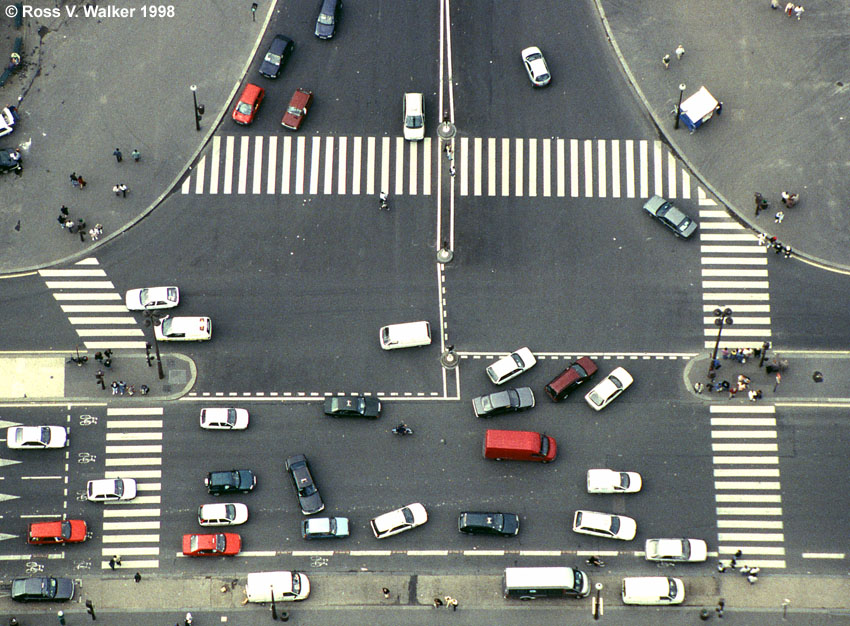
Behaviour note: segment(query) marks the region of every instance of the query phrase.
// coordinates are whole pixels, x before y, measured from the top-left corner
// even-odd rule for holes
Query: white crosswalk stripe
[[[718,533],[718,554],[724,562],[731,559],[740,549],[742,555],[736,559],[738,564],[763,568],[782,569],[786,567],[783,529],[780,478],[775,409],[772,405],[728,405],[712,404],[710,408],[715,487],[715,496]],[[773,441],[769,444],[754,443],[759,439]],[[736,438],[740,441],[730,444],[728,440]]]
[[[120,567],[127,569],[159,568],[161,500],[161,469],[150,469],[162,465],[162,448],[160,444],[140,445],[139,441],[162,441],[163,407],[107,408],[107,440],[105,464],[107,468],[105,478],[134,478],[137,482],[137,497],[129,501],[104,506],[101,557],[101,569],[108,569],[111,557],[119,556],[121,561]]]
[[[217,136],[181,184],[182,194],[215,194],[374,195],[381,189],[395,195],[429,195],[435,192],[444,143],[428,138],[421,142],[406,142],[402,137],[320,136],[245,136]],[[456,192],[461,196],[626,198],[647,197],[653,192],[673,199],[691,197],[691,177],[661,140],[463,137],[454,141],[453,164],[456,168]]]
[[[44,279],[46,285],[76,331],[86,349],[100,350],[111,349],[144,349],[146,344],[143,331],[124,304],[122,295],[116,291],[112,281],[106,280],[106,271],[100,268],[97,259],[90,257],[74,264],[72,268],[39,270],[39,275]],[[108,301],[116,304],[102,304]]]

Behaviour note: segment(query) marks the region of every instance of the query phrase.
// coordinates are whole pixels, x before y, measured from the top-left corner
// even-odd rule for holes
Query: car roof
[[[413,92],[404,94],[406,113],[409,115],[419,115],[422,113],[423,109],[424,94]]]

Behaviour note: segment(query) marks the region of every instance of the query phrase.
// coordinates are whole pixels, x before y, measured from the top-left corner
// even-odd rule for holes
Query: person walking
[[[116,563],[115,559],[113,556],[108,562],[110,569],[114,571]]]
[[[122,162],[123,158],[123,156],[119,148],[117,148],[111,153],[115,156],[116,160],[118,163]]]
[[[69,210],[67,206],[63,205],[60,208],[60,214],[66,218],[70,217],[69,216]]]
[[[388,203],[388,194],[382,190],[379,194],[379,210],[385,209],[389,210]]]
[[[64,216],[60,214],[57,218],[57,220],[59,224],[62,229],[66,229],[67,228],[66,223],[68,220],[67,216]]]
[[[782,211],[778,211],[775,215],[775,223],[782,223],[782,222],[784,218],[784,212]]]
[[[118,381],[113,380],[111,384],[112,394],[113,395],[118,395],[119,391]]]
[[[98,370],[95,375],[96,377],[96,383],[100,385],[102,390],[105,390],[104,372],[102,370]]]
[[[802,14],[804,11],[804,7],[799,5],[794,7],[794,13],[798,21],[801,19]]]
[[[127,385],[124,381],[118,381],[118,391],[120,395],[124,395],[126,393]]]
[[[77,179],[79,189],[83,189],[86,185],[87,184],[85,180],[84,180],[82,176],[78,176]]]
[[[682,44],[679,44],[677,48],[676,47],[675,52],[677,59],[678,60],[682,60],[681,59],[685,53],[685,50]]]
[[[662,63],[665,69],[669,69],[670,61],[670,56],[669,54],[665,54],[662,58]]]
[[[138,149],[134,149],[131,154],[132,157],[135,163],[140,161],[141,154],[139,150]]]
[[[387,587],[383,587],[382,589],[382,593],[385,599],[389,599],[390,597],[390,591]]]
[[[790,245],[786,245],[783,249],[784,253],[784,258],[789,259],[792,254],[792,249]]]
[[[123,197],[126,197],[129,190],[127,186],[128,185],[121,183],[123,184],[118,184],[117,187]]]
[[[141,581],[142,577],[140,573],[138,572],[136,572],[134,576],[134,580],[137,584],[138,583]]]
[[[793,14],[794,9],[796,5],[792,2],[788,2],[785,7],[785,14],[790,18]]]
[[[142,384],[140,387],[140,391],[141,395],[146,395],[149,393],[150,389],[146,384]]]
[[[755,192],[754,196],[755,202],[755,216],[758,217],[759,212],[765,208],[765,201],[763,197],[759,192]]]
[[[78,187],[79,185],[79,181],[77,176],[75,172],[72,172],[69,177],[71,183],[73,187]]]
[[[773,9],[777,9],[779,6],[779,0],[771,0],[770,5],[771,8]]]

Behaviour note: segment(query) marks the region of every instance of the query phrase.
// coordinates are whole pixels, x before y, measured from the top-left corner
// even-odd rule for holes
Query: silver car
[[[530,80],[535,87],[540,87],[548,85],[551,80],[551,75],[544,57],[540,49],[535,46],[524,49],[521,53],[522,59]]]
[[[654,195],[643,205],[644,210],[672,231],[676,236],[687,239],[693,235],[698,229],[698,224],[674,205],[660,196]]]

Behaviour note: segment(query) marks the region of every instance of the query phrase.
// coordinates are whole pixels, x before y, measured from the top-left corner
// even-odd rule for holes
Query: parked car
[[[91,502],[99,502],[122,501],[131,500],[135,498],[137,494],[137,484],[135,479],[127,478],[117,478],[113,479],[100,479],[88,481],[87,486],[87,500]]]
[[[424,94],[420,93],[405,93],[403,99],[403,135],[406,140],[417,141],[424,139],[425,134],[424,115]]]
[[[211,321],[209,317],[176,317],[166,316],[159,325],[154,325],[154,330],[157,340],[162,341],[205,341],[211,339]]]
[[[226,430],[243,430],[247,428],[249,423],[249,415],[247,410],[239,408],[219,407],[213,408],[205,408],[200,410],[200,427],[203,429]]]
[[[77,543],[85,541],[87,537],[87,525],[84,520],[76,519],[60,520],[36,522],[28,524],[27,543],[35,545],[46,545],[72,543]]]
[[[295,90],[281,121],[282,126],[292,130],[298,130],[302,122],[306,116],[311,105],[313,98],[312,92],[299,88]]]
[[[18,150],[11,148],[0,148],[0,174],[9,172],[13,172],[20,174],[22,170],[22,160],[20,152]]]
[[[634,539],[636,532],[636,522],[631,517],[583,510],[577,510],[574,515],[573,531],[577,533],[628,541]]]
[[[464,512],[459,515],[458,522],[458,530],[463,533],[493,535],[508,537],[517,535],[519,530],[519,515],[511,513],[487,512]]]
[[[427,513],[425,507],[420,503],[413,503],[404,507],[388,512],[370,520],[370,525],[376,538],[380,539],[395,535],[426,523],[428,519]]]
[[[237,123],[241,125],[249,125],[254,121],[256,113],[264,97],[265,89],[249,82],[244,88],[240,95],[232,114],[232,119]]]
[[[306,519],[301,521],[302,537],[306,539],[341,538],[349,537],[349,522],[348,518],[342,517],[315,517]]]
[[[635,493],[640,491],[642,487],[642,480],[640,474],[636,472],[622,471],[616,471],[609,469],[589,469],[586,476],[587,488],[588,493],[597,494],[630,493]]]
[[[8,449],[32,449],[63,448],[69,446],[69,441],[66,429],[61,426],[15,426],[7,428],[6,438]]]
[[[18,120],[17,107],[11,106],[0,109],[0,137],[10,135],[14,130],[14,126]]]
[[[607,406],[626,389],[633,383],[633,378],[624,368],[619,367],[614,370],[592,389],[589,393],[585,395],[585,399],[592,408],[597,411],[601,410]]]
[[[654,195],[647,200],[643,207],[646,212],[672,231],[676,236],[687,239],[693,235],[697,230],[698,226],[697,222],[683,212],[670,202],[659,196]]]
[[[536,360],[529,348],[524,347],[496,361],[486,368],[486,372],[488,376],[493,383],[498,385],[508,381],[526,371],[536,364]]]
[[[129,290],[125,293],[125,304],[128,309],[132,311],[166,309],[176,307],[179,303],[179,289],[175,286],[166,286],[162,287],[141,288]]]
[[[251,470],[232,470],[228,471],[214,471],[209,473],[205,479],[205,485],[211,495],[221,495],[233,493],[247,493],[251,491],[255,488],[257,481],[256,477]]]
[[[322,39],[328,39],[334,36],[342,4],[341,0],[321,0],[320,5],[320,11],[317,20],[315,31],[315,36]]]
[[[521,53],[522,59],[530,80],[535,87],[541,87],[549,84],[551,80],[551,76],[545,59],[538,47],[533,46],[524,49]]]
[[[272,41],[262,63],[259,69],[259,73],[267,78],[273,79],[277,78],[290,55],[294,46],[294,42],[290,39],[281,34],[277,34]]]
[[[596,364],[588,357],[581,357],[571,364],[544,387],[544,390],[554,402],[558,402],[566,398],[581,385],[592,378],[598,370]]]
[[[285,462],[286,468],[293,482],[303,515],[309,515],[317,513],[323,510],[325,506],[313,479],[306,456],[302,454],[298,454],[287,458]]]
[[[198,521],[201,526],[210,527],[240,525],[246,522],[249,516],[248,509],[245,504],[237,503],[213,503],[201,505],[198,510]]]
[[[503,413],[521,411],[535,407],[535,399],[532,389],[527,386],[514,389],[512,388],[471,399],[474,413],[478,417],[489,417]]]
[[[670,562],[704,562],[707,558],[707,545],[704,540],[683,538],[652,538],[645,541],[645,557],[647,561]]]
[[[185,556],[220,556],[235,555],[239,553],[241,549],[241,538],[239,534],[233,533],[213,533],[211,534],[187,534],[183,535],[182,546],[182,551]]]
[[[377,398],[365,396],[339,396],[326,398],[324,402],[324,414],[336,417],[350,416],[373,418],[379,418],[383,404]]]
[[[28,578],[14,578],[11,585],[11,599],[18,602],[45,601],[63,602],[73,599],[75,591],[75,585],[73,579],[48,577],[32,577]]]

